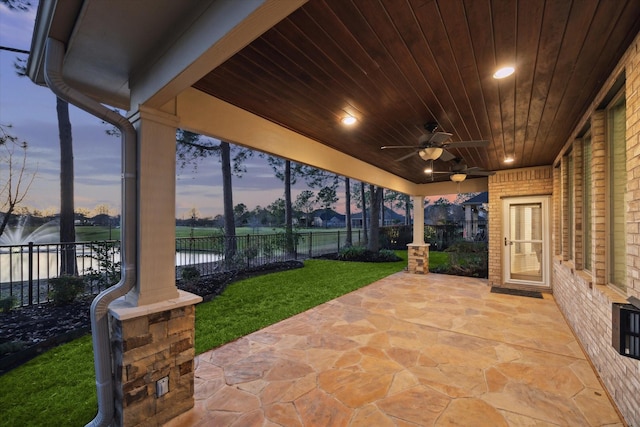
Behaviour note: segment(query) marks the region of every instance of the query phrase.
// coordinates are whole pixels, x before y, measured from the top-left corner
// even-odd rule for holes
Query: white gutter
[[[98,401],[98,414],[87,426],[107,426],[112,423],[114,416],[114,403],[112,361],[108,322],[108,306],[113,300],[124,295],[134,288],[136,280],[136,246],[135,231],[137,227],[136,206],[137,202],[136,149],[136,132],[132,124],[124,117],[64,83],[62,76],[62,70],[65,48],[64,43],[48,37],[45,49],[45,80],[49,88],[60,98],[117,127],[121,134],[122,156],[122,191],[121,258],[122,262],[121,279],[117,284],[100,293],[94,300],[91,306],[91,322]]]

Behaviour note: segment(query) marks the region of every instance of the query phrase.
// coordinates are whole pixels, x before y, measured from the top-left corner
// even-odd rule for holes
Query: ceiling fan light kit
[[[451,181],[459,183],[465,180],[467,175],[463,173],[455,173],[450,176]]]
[[[431,160],[435,160],[439,158],[442,154],[444,150],[440,147],[428,147],[419,151],[418,153],[421,158],[426,161]]]

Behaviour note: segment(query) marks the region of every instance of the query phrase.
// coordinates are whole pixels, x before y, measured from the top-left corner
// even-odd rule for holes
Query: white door
[[[550,256],[549,197],[518,197],[503,199],[504,234],[503,238],[504,246],[504,281],[512,283],[542,286],[549,286],[550,268]]]

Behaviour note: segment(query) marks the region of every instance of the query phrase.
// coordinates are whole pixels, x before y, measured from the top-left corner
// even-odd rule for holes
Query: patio
[[[624,425],[551,296],[547,294],[541,299],[491,293],[486,280],[434,274],[420,275],[397,273],[373,284],[196,357],[195,364],[195,408],[170,421],[167,426],[393,426],[442,425],[560,425],[583,426]]]

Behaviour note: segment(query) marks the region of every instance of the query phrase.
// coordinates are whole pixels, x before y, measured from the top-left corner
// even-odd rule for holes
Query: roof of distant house
[[[483,192],[463,203],[461,204],[464,205],[479,205],[483,204],[488,203],[488,192]]]

